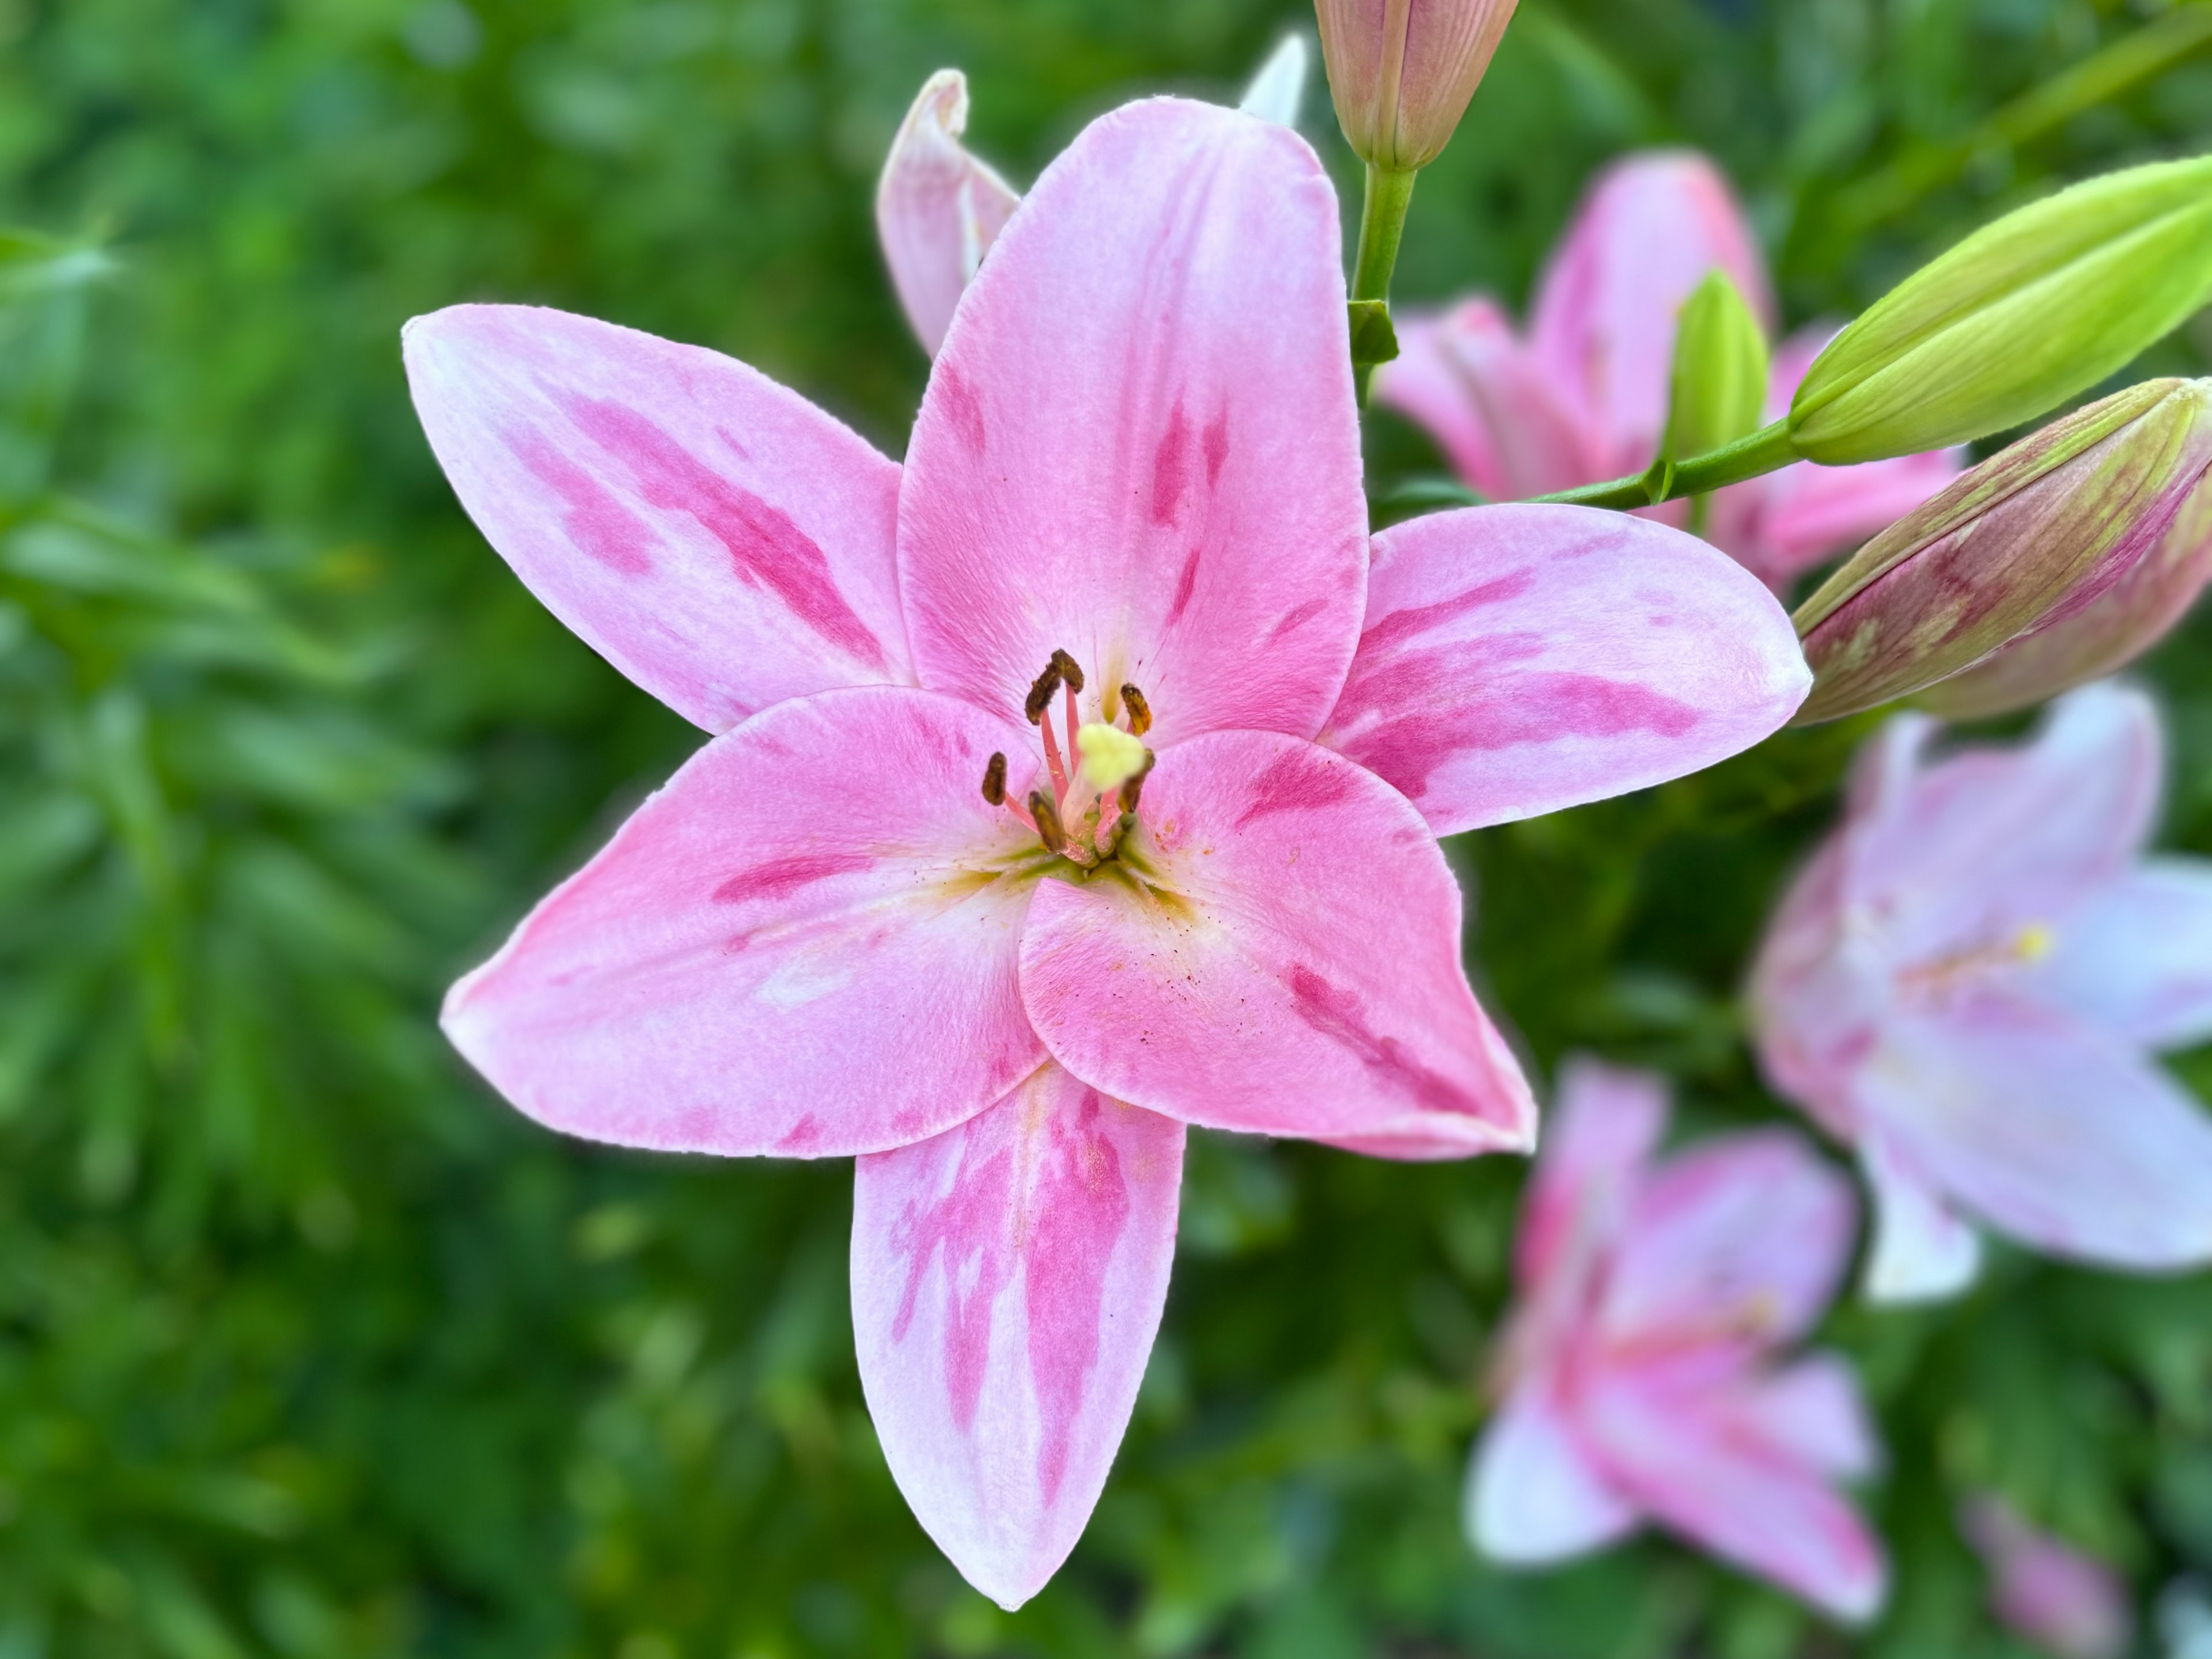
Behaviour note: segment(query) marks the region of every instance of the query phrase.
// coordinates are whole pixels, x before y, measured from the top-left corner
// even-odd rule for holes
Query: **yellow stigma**
[[[1146,748],[1138,737],[1116,726],[1098,723],[1083,725],[1076,733],[1082,773],[1088,782],[1101,793],[1115,787],[1133,776],[1144,767]]]
[[[2037,923],[2023,927],[2016,937],[2014,948],[2019,958],[2024,962],[2033,963],[2048,957],[2057,945],[2055,931],[2046,925]]]

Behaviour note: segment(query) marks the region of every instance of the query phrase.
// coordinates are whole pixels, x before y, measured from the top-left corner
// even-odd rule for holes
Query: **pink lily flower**
[[[1669,1110],[1659,1079],[1580,1060],[1564,1068],[1556,1113],[1525,1204],[1515,1265],[1520,1302],[1501,1348],[1498,1411],[1480,1441],[1469,1473],[1466,1523],[1477,1548],[1504,1564],[1540,1566],[1613,1543],[1648,1517],[1740,1568],[1777,1582],[1839,1620],[1870,1618],[1885,1595],[1886,1567],[1878,1542],[1832,1482],[1871,1473],[1878,1455],[1852,1371],[1831,1355],[1779,1362],[1778,1352],[1805,1334],[1831,1301],[1850,1253],[1857,1218],[1851,1189],[1794,1133],[1772,1129],[1732,1134],[1656,1161]]]
[[[2033,742],[1926,760],[1937,724],[1917,714],[1895,717],[1860,755],[1844,824],[1796,881],[1770,926],[1751,983],[1761,1061],[1772,1086],[1857,1152],[1877,1205],[1867,1290],[1878,1301],[1941,1297],[1965,1286],[1978,1269],[1978,1221],[2051,1253],[2138,1271],[2178,1270],[2212,1261],[2212,1121],[2150,1055],[2212,1036],[2212,863],[2145,854],[2161,789],[2163,737],[2154,705],[2142,693],[2103,682],[2060,699]]]
[[[1989,1568],[1990,1608],[2005,1626],[2057,1659],[2119,1659],[2130,1645],[2134,1623],[2125,1584],[2108,1565],[2031,1527],[2002,1498],[1985,1493],[1967,1504],[1961,1516],[1962,1528]]]
[[[1530,331],[1524,338],[1493,301],[1476,296],[1439,315],[1408,318],[1398,329],[1402,356],[1377,372],[1374,397],[1425,428],[1469,484],[1495,500],[1521,499],[1640,472],[1656,457],[1666,425],[1676,321],[1680,307],[1714,268],[1728,273],[1771,334],[1776,310],[1765,264],[1731,190],[1712,162],[1694,152],[1663,151],[1635,155],[1609,167],[1593,188],[1540,282]],[[1951,451],[1837,469],[1800,463],[1715,494],[1705,535],[1778,590],[1836,551],[1861,541],[1928,500],[1960,470],[1961,454]],[[1779,419],[1833,328],[1814,327],[1792,336],[1775,352],[1766,415]],[[1686,503],[1656,510],[1667,522],[1686,523]]]
[[[556,1129],[623,1146],[731,1155],[858,1158],[852,1292],[861,1379],[890,1468],[922,1524],[973,1583],[1011,1607],[1043,1585],[1079,1535],[1124,1431],[1165,1298],[1186,1124],[1316,1139],[1381,1157],[1428,1159],[1528,1147],[1535,1126],[1528,1086],[1460,968],[1460,896],[1435,836],[1629,789],[1706,765],[1772,731],[1802,702],[1809,680],[1785,617],[1755,580],[1688,537],[1611,514],[1522,507],[1443,514],[1368,540],[1334,191],[1294,133],[1227,109],[1158,99],[1102,118],[1049,168],[1002,232],[939,353],[902,469],[799,396],[715,354],[550,310],[464,306],[410,323],[404,349],[419,414],[459,496],[526,583],[605,657],[715,737],[447,998],[449,1037],[514,1106]]]

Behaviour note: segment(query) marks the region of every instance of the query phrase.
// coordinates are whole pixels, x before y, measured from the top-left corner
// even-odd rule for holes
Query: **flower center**
[[[1012,813],[1036,833],[1045,849],[1089,869],[1111,859],[1136,819],[1143,785],[1155,758],[1141,739],[1152,725],[1152,710],[1135,685],[1121,686],[1119,713],[1114,720],[1081,723],[1077,701],[1085,684],[1085,675],[1069,652],[1056,649],[1025,699],[1024,714],[1040,732],[1048,787],[1035,788],[1024,803],[1010,799],[1006,790],[1007,759],[1003,751],[992,756],[981,786],[985,800]],[[1055,698],[1063,702],[1064,745],[1054,725]]]
[[[2055,930],[2043,923],[2032,923],[1990,944],[1961,950],[1942,957],[1905,967],[1897,974],[1898,981],[1905,990],[1941,997],[1958,991],[1972,982],[1996,974],[2033,965],[2048,957],[2057,944]]]

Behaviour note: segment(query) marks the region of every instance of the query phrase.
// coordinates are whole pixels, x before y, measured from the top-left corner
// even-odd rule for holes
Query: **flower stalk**
[[[1379,306],[1387,322],[1389,295],[1417,173],[1393,171],[1370,162],[1366,167],[1360,234],[1350,295],[1356,325],[1365,309]],[[1366,403],[1374,368],[1396,355],[1395,337],[1370,325],[1355,327],[1354,359],[1359,402]],[[1369,344],[1381,335],[1384,343],[1379,347]]]

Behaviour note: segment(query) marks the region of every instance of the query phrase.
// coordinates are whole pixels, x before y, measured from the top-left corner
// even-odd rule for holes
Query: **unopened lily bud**
[[[1679,317],[1673,364],[1671,402],[1662,453],[1676,460],[1719,449],[1760,428],[1768,386],[1771,357],[1762,327],[1736,285],[1724,271],[1715,268],[1684,304]]]
[[[1910,277],[1836,337],[1810,369],[1794,398],[1788,428],[1796,454],[1823,464],[1843,465],[1936,450],[2001,431],[2036,417],[2106,378],[2189,317],[2212,296],[2212,158],[2142,166],[2086,182],[1997,220]]]
[[[1352,149],[1370,164],[1386,172],[1409,173],[1423,167],[1441,152],[1460,122],[1513,14],[1516,0],[1316,0],[1325,64],[1340,123]]]
[[[1973,668],[1998,669],[2009,648],[2026,648],[2027,667],[2039,660],[2034,641],[2100,616],[2104,600],[2132,593],[2146,617],[2162,607],[2165,623],[2177,614],[2168,592],[2172,578],[2156,576],[2177,536],[2202,535],[2201,490],[2212,462],[2212,382],[2165,380],[2138,385],[2056,422],[1972,470],[1862,550],[1802,606],[1795,619],[1816,681],[1798,723],[1831,720],[1921,691]],[[2047,685],[2017,670],[2006,671],[2003,702],[1984,696],[1978,707],[2020,706],[2063,689],[2081,662],[2062,651],[2063,671]],[[2125,641],[2128,655],[2149,642],[2132,617],[2100,622],[2097,638]]]
[[[1953,720],[1980,718],[2023,708],[2117,672],[2159,642],[2185,617],[2212,578],[2212,475],[2188,495],[2159,544],[2086,605],[2027,634],[1966,672],[1929,689],[1921,701],[1935,712]]]

